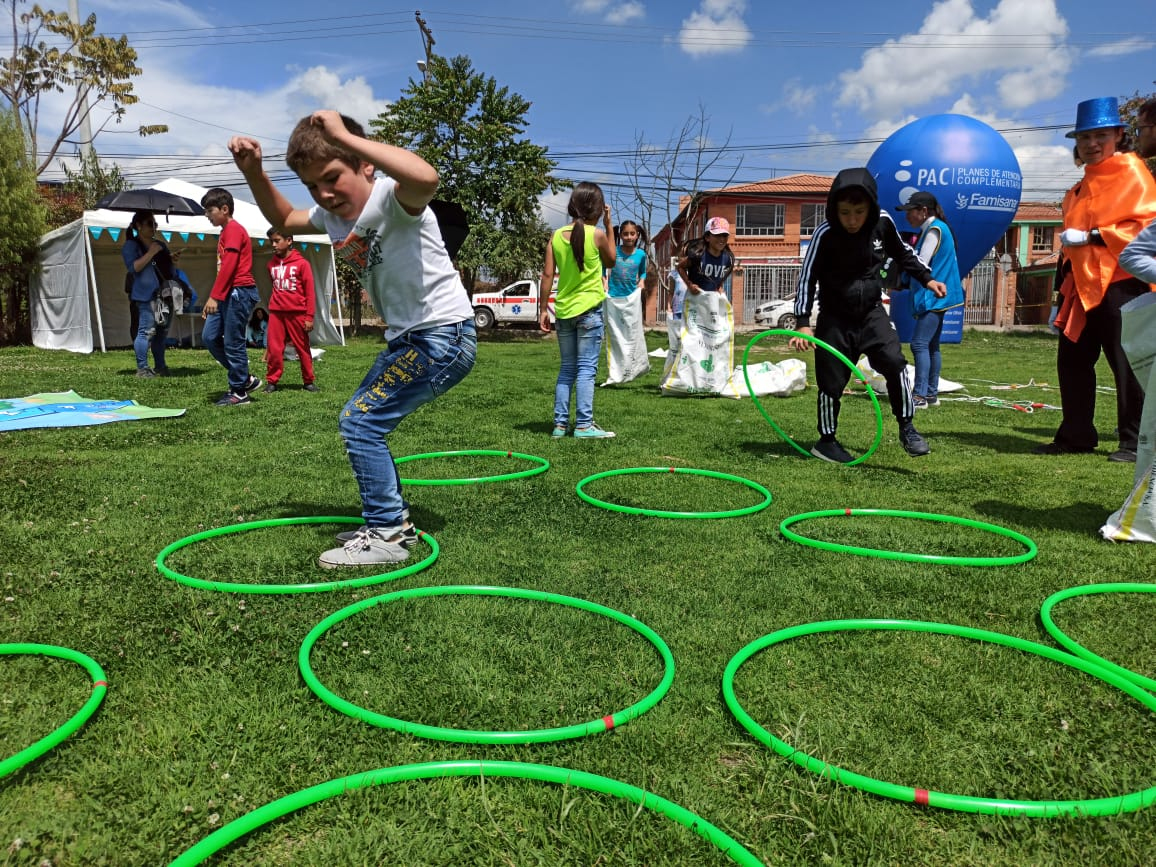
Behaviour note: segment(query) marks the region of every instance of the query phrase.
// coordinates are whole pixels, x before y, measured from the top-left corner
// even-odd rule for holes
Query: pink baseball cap
[[[722,217],[713,217],[708,220],[706,224],[705,230],[707,234],[714,234],[718,235],[723,234],[728,235],[732,232],[728,220]]]

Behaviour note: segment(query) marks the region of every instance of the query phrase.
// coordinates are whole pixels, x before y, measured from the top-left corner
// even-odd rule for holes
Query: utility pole
[[[423,80],[428,80],[428,72],[429,66],[432,56],[432,48],[435,43],[435,40],[426,22],[421,16],[420,10],[416,10],[414,15],[422,37],[425,56],[424,62],[419,61],[418,66],[423,75]]]
[[[89,117],[89,108],[86,94],[81,99],[81,108],[82,115],[79,130],[81,138],[80,147],[82,156],[95,165],[95,153],[92,141],[92,135]],[[78,25],[80,21],[78,0],[69,0],[69,16],[72,23]]]

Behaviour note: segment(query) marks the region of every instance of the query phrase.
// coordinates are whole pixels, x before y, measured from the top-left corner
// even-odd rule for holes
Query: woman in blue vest
[[[914,361],[913,403],[917,410],[938,404],[938,389],[941,366],[940,340],[946,310],[964,305],[965,299],[957,260],[955,240],[937,200],[930,192],[917,191],[899,209],[905,211],[908,223],[920,232],[915,248],[920,259],[930,268],[934,280],[943,283],[948,289],[942,298],[925,287],[913,284],[912,300],[915,323],[910,345]]]

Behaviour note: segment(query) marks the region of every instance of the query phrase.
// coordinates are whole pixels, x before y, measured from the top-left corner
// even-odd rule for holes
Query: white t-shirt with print
[[[391,340],[410,331],[473,319],[473,308],[459,276],[449,257],[434,213],[428,206],[417,216],[407,213],[396,199],[394,179],[378,177],[364,209],[354,221],[342,219],[315,205],[309,212],[309,222],[329,236],[338,255],[352,266],[378,313],[387,323],[385,338]]]

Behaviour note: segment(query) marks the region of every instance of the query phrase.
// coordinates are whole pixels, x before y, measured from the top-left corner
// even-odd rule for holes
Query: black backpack
[[[441,200],[433,200],[428,204],[437,219],[440,231],[448,254],[451,259],[455,258],[470,231],[468,217],[464,209],[458,204]]]

